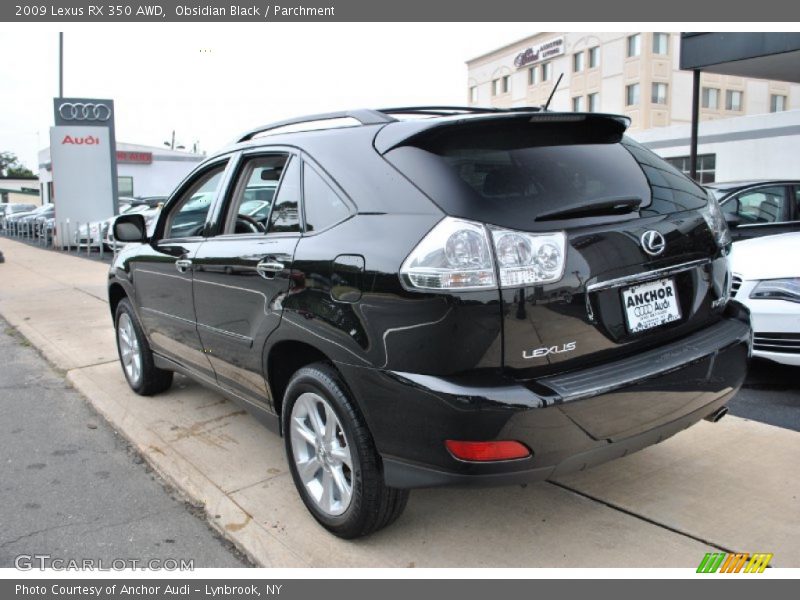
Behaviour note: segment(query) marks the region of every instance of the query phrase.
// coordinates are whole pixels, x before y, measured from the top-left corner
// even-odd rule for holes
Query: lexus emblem
[[[654,230],[648,230],[640,237],[641,246],[646,253],[651,256],[657,256],[664,252],[666,244],[665,240],[662,234]]]
[[[108,121],[111,116],[111,111],[110,107],[104,104],[86,103],[62,103],[58,108],[58,112],[62,119],[66,121]]]

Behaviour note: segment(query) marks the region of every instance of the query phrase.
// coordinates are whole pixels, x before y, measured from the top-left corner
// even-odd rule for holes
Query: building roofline
[[[540,35],[555,32],[548,32],[542,31],[517,39],[517,40],[474,57],[465,61],[465,64],[469,65],[469,64],[488,57],[495,54],[509,49],[535,37]]]

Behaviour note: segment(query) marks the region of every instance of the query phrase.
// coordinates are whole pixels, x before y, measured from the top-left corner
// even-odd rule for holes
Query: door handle
[[[175,266],[178,272],[184,273],[191,269],[192,265],[192,261],[188,259],[181,259],[175,261]]]
[[[276,261],[262,261],[256,265],[256,269],[259,275],[267,279],[271,279],[275,277],[276,274],[284,270],[285,266],[284,264]]]

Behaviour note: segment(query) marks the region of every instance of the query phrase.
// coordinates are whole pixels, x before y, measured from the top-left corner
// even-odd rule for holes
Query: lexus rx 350
[[[660,441],[705,418],[717,420],[745,378],[750,327],[746,309],[730,299],[729,233],[718,204],[707,192],[651,152],[624,136],[628,121],[621,116],[541,111],[430,107],[342,112],[290,120],[255,129],[199,165],[178,187],[166,204],[151,235],[139,214],[119,216],[114,227],[117,240],[129,243],[110,268],[109,295],[123,369],[133,391],[147,395],[165,391],[178,370],[225,394],[284,437],[289,468],[303,502],[322,525],[341,537],[359,537],[386,526],[400,516],[411,488],[455,484],[509,484],[550,478],[627,454]],[[241,207],[256,200],[270,207],[252,214]]]

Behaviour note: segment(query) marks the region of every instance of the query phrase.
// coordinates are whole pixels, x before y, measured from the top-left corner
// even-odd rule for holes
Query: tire
[[[300,369],[292,376],[284,397],[282,416],[285,446],[290,470],[297,489],[308,510],[321,525],[336,536],[347,539],[362,537],[388,526],[398,518],[407,504],[409,491],[385,487],[379,454],[359,410],[349,396],[338,372],[328,364],[316,363]],[[316,429],[313,421],[313,409],[317,410]],[[349,487],[349,500],[342,490]],[[342,459],[349,456],[349,465]],[[332,490],[327,496],[325,490]]]
[[[150,396],[165,391],[171,386],[174,372],[157,368],[154,363],[153,354],[139,321],[128,299],[124,297],[117,306],[115,317],[115,331],[118,351],[123,372],[131,389],[139,395]]]

